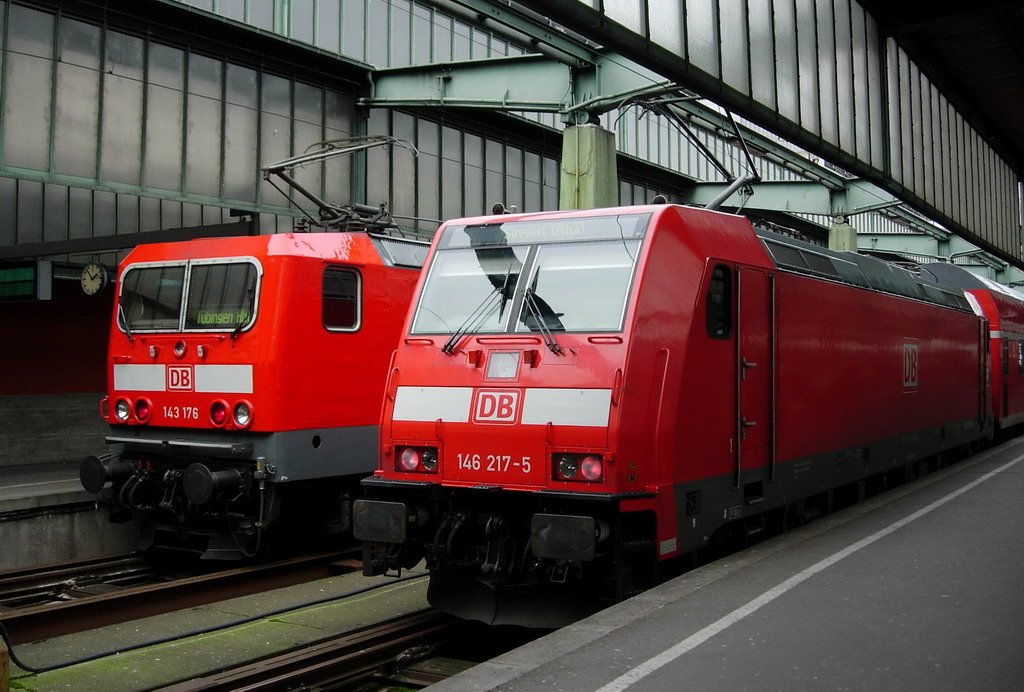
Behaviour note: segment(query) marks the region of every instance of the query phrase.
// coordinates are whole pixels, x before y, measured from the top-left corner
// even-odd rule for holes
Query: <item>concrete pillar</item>
[[[587,124],[567,127],[563,134],[559,208],[563,210],[582,209],[617,206],[619,202],[615,142],[613,133],[596,125]]]
[[[840,215],[834,218],[833,223],[830,227],[829,232],[828,248],[831,250],[840,251],[857,252],[857,232],[855,228],[846,221],[844,216]]]

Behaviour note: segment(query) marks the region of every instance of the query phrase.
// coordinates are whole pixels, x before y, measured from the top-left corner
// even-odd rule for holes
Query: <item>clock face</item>
[[[87,295],[95,295],[104,289],[108,282],[108,274],[106,268],[102,265],[96,262],[91,262],[83,267],[80,280],[82,289]]]

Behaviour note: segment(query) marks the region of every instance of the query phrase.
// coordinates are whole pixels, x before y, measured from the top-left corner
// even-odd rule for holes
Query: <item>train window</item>
[[[621,329],[635,259],[639,250],[640,240],[620,240],[609,242],[541,246],[526,291],[516,332],[532,331],[617,331]]]
[[[723,265],[716,265],[713,269],[706,300],[706,320],[707,332],[710,337],[716,339],[726,339],[730,337],[731,331],[731,288],[732,282],[730,269]]]
[[[160,330],[168,331],[179,329],[182,295],[186,266],[182,264],[173,266],[129,267],[122,276],[122,288],[119,300],[119,320],[121,327],[133,331]]]
[[[608,221],[602,217],[549,225],[456,227],[439,243],[420,294],[411,330],[412,334],[444,334],[571,331],[621,331],[630,287],[648,215],[615,217],[613,239],[607,239],[612,231],[599,225]],[[525,244],[532,237],[534,245]]]
[[[359,328],[360,321],[360,289],[359,274],[354,270],[335,267],[327,267],[323,275],[323,324],[328,330],[337,331],[351,331]]]
[[[527,257],[528,247],[497,247],[472,250],[450,250],[439,252],[435,255],[425,284],[421,293],[412,328],[412,333],[451,333],[464,325],[471,326],[474,331],[489,333],[504,331],[510,311],[509,307],[518,282],[519,273]]]
[[[1024,349],[1022,349],[1022,342],[1016,342],[1017,347],[1018,365],[1018,374],[1024,374]]]
[[[195,264],[191,269],[185,319],[185,330],[219,330],[230,329],[239,330],[249,324],[254,317],[258,269],[250,262]]]

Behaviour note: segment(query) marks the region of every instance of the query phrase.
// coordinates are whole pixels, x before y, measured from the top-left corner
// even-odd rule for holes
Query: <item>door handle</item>
[[[757,421],[753,420],[749,420],[742,416],[741,417],[740,421],[742,430],[741,431],[741,435],[742,439],[746,439],[747,429],[750,428],[756,427]]]

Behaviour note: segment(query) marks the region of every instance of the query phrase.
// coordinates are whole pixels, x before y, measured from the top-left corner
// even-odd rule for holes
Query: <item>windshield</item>
[[[214,331],[239,330],[252,323],[256,301],[258,269],[252,261],[233,261],[231,262],[129,267],[123,275],[119,314],[120,325],[131,332],[148,331]],[[186,278],[188,288],[185,296]]]
[[[553,245],[540,248],[527,289],[527,296],[514,331],[523,332],[540,330],[539,320],[551,331],[620,331],[634,262],[639,250],[640,240],[566,245]],[[531,295],[537,309],[531,312],[529,299]]]
[[[630,283],[649,215],[622,215],[546,221],[447,227],[439,243],[419,300],[412,327],[413,334],[506,333],[510,332],[621,331]]]
[[[508,317],[507,302],[517,282],[520,269],[526,258],[528,248],[507,248],[500,248],[508,253],[504,256],[478,257],[474,250],[457,250],[438,253],[432,265],[429,279],[423,290],[413,326],[413,333],[453,333],[476,313],[480,312],[477,331],[494,332],[503,331]],[[508,292],[500,294],[508,277]],[[484,305],[490,296],[494,298],[490,305]]]

